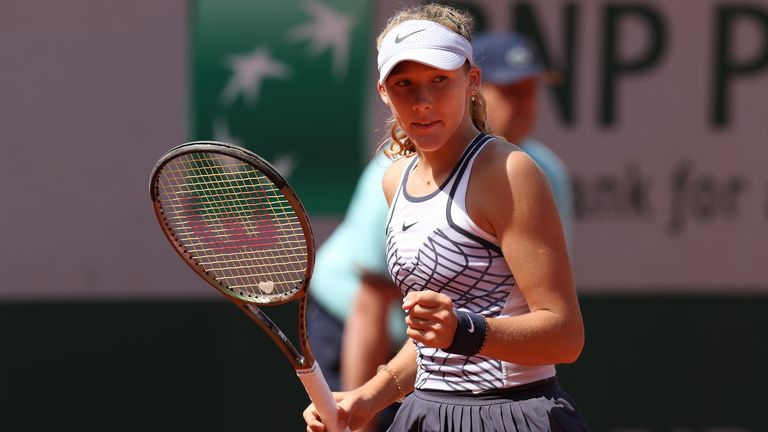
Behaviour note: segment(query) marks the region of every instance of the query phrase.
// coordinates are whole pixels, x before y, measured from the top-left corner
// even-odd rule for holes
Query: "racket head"
[[[268,162],[249,150],[230,144],[212,141],[194,141],[177,146],[165,153],[154,166],[150,180],[150,193],[158,221],[169,241],[185,262],[209,283],[232,300],[239,304],[278,305],[305,296],[314,264],[315,246],[308,215],[295,192],[281,174]]]

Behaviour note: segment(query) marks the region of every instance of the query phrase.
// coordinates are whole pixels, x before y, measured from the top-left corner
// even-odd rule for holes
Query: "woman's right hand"
[[[332,395],[337,402],[339,412],[336,421],[338,425],[355,430],[362,428],[380,411],[412,391],[416,373],[416,345],[409,340],[392,360],[387,365],[388,372],[378,372],[363,385],[351,391],[345,392],[336,392]],[[323,432],[328,430],[323,423],[314,405],[310,404],[303,412],[303,417],[307,425],[307,432]],[[396,373],[399,378],[394,378]]]
[[[353,431],[363,427],[369,422],[378,411],[376,408],[372,398],[363,391],[363,387],[347,392],[334,392],[333,395],[337,402],[339,410],[337,421],[340,429],[341,430],[348,426]],[[328,430],[321,419],[316,409],[314,404],[310,404],[303,412],[303,417],[307,425],[307,432],[324,432]]]

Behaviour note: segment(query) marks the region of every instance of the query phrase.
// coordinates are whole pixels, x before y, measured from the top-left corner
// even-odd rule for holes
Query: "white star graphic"
[[[222,142],[244,147],[242,140],[232,135],[226,120],[227,119],[219,118],[213,122],[213,137],[215,141]],[[287,179],[291,177],[298,163],[294,154],[286,153],[275,154],[271,161],[272,165]]]
[[[287,153],[278,154],[273,157],[271,161],[272,164],[278,172],[282,174],[286,179],[290,179],[290,178],[294,171],[298,162],[293,154]]]
[[[289,37],[294,41],[310,40],[310,51],[316,56],[327,49],[332,49],[334,74],[338,77],[346,75],[350,46],[350,32],[355,21],[352,16],[332,9],[325,5],[315,1],[309,0],[303,4],[303,8],[311,17],[311,21],[293,28],[289,30]]]
[[[257,47],[251,52],[244,55],[231,55],[227,60],[229,67],[233,70],[233,74],[221,95],[222,101],[228,105],[232,104],[241,92],[248,102],[254,102],[258,100],[262,82],[268,78],[287,79],[290,75],[290,68],[286,65],[273,59],[265,47]]]

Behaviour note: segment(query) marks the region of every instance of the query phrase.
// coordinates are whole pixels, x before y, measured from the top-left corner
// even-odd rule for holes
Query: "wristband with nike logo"
[[[458,354],[468,356],[476,355],[482,348],[485,342],[487,331],[487,323],[485,317],[480,314],[476,314],[462,310],[453,310],[458,320],[457,325],[453,340],[450,346],[442,350],[454,354]]]

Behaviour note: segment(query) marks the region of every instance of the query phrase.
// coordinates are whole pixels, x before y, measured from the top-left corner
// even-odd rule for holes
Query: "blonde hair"
[[[390,30],[403,22],[411,20],[428,20],[439,24],[451,30],[471,42],[471,36],[474,25],[473,17],[468,13],[446,5],[438,4],[426,4],[401,10],[391,17],[377,39],[377,49],[380,49],[383,39]],[[404,156],[416,152],[416,148],[414,144],[397,122],[393,114],[386,120],[386,126],[389,131],[389,136],[383,139],[379,146],[390,157]],[[478,88],[470,105],[470,112],[473,124],[479,130],[485,133],[491,133],[486,120],[486,103]],[[465,70],[469,70],[471,66],[468,61],[465,65]]]

